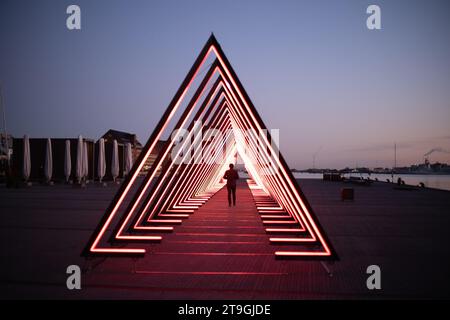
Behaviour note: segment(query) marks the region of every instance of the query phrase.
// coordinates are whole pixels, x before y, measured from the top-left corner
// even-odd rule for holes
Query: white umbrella
[[[53,165],[52,156],[52,147],[51,140],[49,137],[47,140],[46,153],[44,169],[45,177],[47,182],[50,182],[52,178]]]
[[[64,173],[66,178],[66,182],[68,182],[71,174],[71,155],[70,144],[70,140],[66,140],[65,143],[65,154],[64,169]]]
[[[77,153],[76,172],[76,176],[79,184],[81,181],[83,177],[84,172],[83,165],[83,153],[84,149],[83,144],[83,139],[81,135],[78,137],[77,148]]]
[[[88,162],[89,164],[88,157],[88,151],[87,142],[84,142],[83,157],[83,172],[84,172],[83,176],[84,176],[87,181],[88,179],[89,171],[89,167]]]
[[[112,159],[111,166],[111,172],[113,179],[114,182],[117,177],[118,177],[119,173],[119,162],[118,149],[118,145],[116,140],[114,140],[113,143]]]
[[[105,143],[103,138],[102,137],[99,141],[99,145],[98,162],[98,175],[100,182],[101,182],[106,172],[106,168],[105,149]]]
[[[30,146],[29,139],[28,135],[25,135],[23,139],[23,177],[27,182],[29,178],[31,171],[31,163]]]
[[[131,170],[132,164],[133,166],[132,153],[132,147],[130,142],[126,143],[125,156],[125,174],[128,174]]]

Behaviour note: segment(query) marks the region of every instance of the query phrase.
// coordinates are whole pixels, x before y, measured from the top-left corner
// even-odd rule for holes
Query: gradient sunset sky
[[[81,134],[85,137],[97,139],[110,128],[136,133],[142,142],[146,141],[211,32],[215,34],[240,79],[268,127],[280,129],[281,150],[288,163],[295,168],[311,168],[313,155],[317,152],[316,167],[392,166],[396,142],[398,166],[422,162],[424,154],[434,147],[450,151],[450,1],[377,1],[350,0],[310,1],[124,1],[35,1],[1,0],[0,5],[0,82],[4,96],[8,132],[16,136],[27,134],[33,137],[74,137]],[[66,27],[66,7],[71,4],[80,5],[82,14],[82,31],[69,31]],[[382,30],[369,31],[366,27],[366,8],[371,4],[380,5],[382,14]],[[429,155],[430,160],[450,163],[450,153],[440,152]]]

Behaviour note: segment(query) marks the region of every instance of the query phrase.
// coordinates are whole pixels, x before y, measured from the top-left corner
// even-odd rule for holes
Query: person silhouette
[[[226,171],[223,177],[223,178],[227,180],[228,201],[230,208],[233,202],[233,206],[237,205],[236,204],[236,180],[239,179],[238,171],[234,170],[234,166],[233,164],[229,164],[229,170]]]

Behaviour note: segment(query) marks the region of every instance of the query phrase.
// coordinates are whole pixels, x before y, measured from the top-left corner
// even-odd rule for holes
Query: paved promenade
[[[1,251],[0,298],[42,298],[85,299],[96,298],[201,299],[236,299],[363,298],[449,298],[450,271],[450,192],[424,189],[413,191],[395,190],[387,183],[376,183],[371,186],[354,186],[356,198],[354,202],[341,202],[338,195],[344,183],[315,180],[299,180],[300,184],[341,259],[332,266],[334,276],[330,278],[319,262],[285,261],[276,260],[273,254],[280,246],[271,245],[249,189],[245,183],[239,184],[237,207],[228,208],[226,201],[226,190],[221,190],[197,211],[175,228],[174,233],[164,234],[161,244],[147,245],[152,252],[136,262],[129,258],[95,259],[95,268],[82,277],[82,291],[70,291],[65,288],[66,267],[71,264],[83,265],[84,261],[79,254],[115,192],[116,186],[101,187],[91,184],[85,189],[76,189],[69,186],[56,185],[51,187],[37,186],[27,189],[7,189],[0,186],[0,229]],[[365,269],[370,264],[380,265],[382,272],[382,290],[375,292],[367,290]]]

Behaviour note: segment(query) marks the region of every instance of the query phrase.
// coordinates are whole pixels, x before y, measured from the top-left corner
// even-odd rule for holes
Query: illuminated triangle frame
[[[153,233],[171,232],[174,228],[166,224],[179,224],[203,204],[225,184],[219,180],[229,163],[239,154],[243,158],[250,176],[249,186],[254,196],[258,211],[263,214],[286,212],[299,226],[304,235],[298,242],[303,248],[299,251],[275,251],[275,257],[329,260],[337,260],[338,256],[307,200],[297,183],[279,150],[271,142],[270,131],[265,135],[241,136],[236,129],[246,130],[250,129],[260,132],[267,129],[215,37],[211,35],[158,123],[128,175],[120,187],[82,252],[82,256],[87,257],[105,256],[109,257],[124,256],[141,257],[147,252],[145,248],[129,248],[122,245],[155,242],[161,241],[162,237]],[[186,127],[187,121],[198,104],[198,109],[188,127],[188,138],[197,141],[206,129],[215,129],[224,134],[225,139],[214,139],[213,134],[207,131],[206,138],[211,140],[206,146],[201,145],[200,151],[212,154],[211,162],[192,165],[177,165],[166,159],[172,150],[175,142],[168,140],[158,154],[154,162],[124,212],[120,213],[119,222],[113,226],[112,221],[119,216],[119,209],[137,178],[146,161],[155,149],[156,145],[184,98],[206,60],[212,52],[216,57],[176,124],[174,130]],[[195,144],[188,145],[188,149],[184,150],[187,140],[182,142],[178,154],[184,158],[193,151],[196,158]],[[278,169],[274,173],[266,168],[267,161],[275,161]],[[202,128],[195,130],[195,120],[208,120]],[[268,202],[264,202],[267,197],[272,198],[276,206],[267,208]],[[205,93],[208,85],[217,74],[217,78],[206,95]],[[243,145],[247,146],[250,153],[246,154],[243,150]],[[110,228],[114,228],[108,239],[106,234]],[[110,246],[101,245],[101,241],[108,242]],[[219,150],[225,150],[226,154],[220,154]],[[216,159],[221,159],[223,163],[217,163]],[[161,169],[158,178],[156,172]]]

